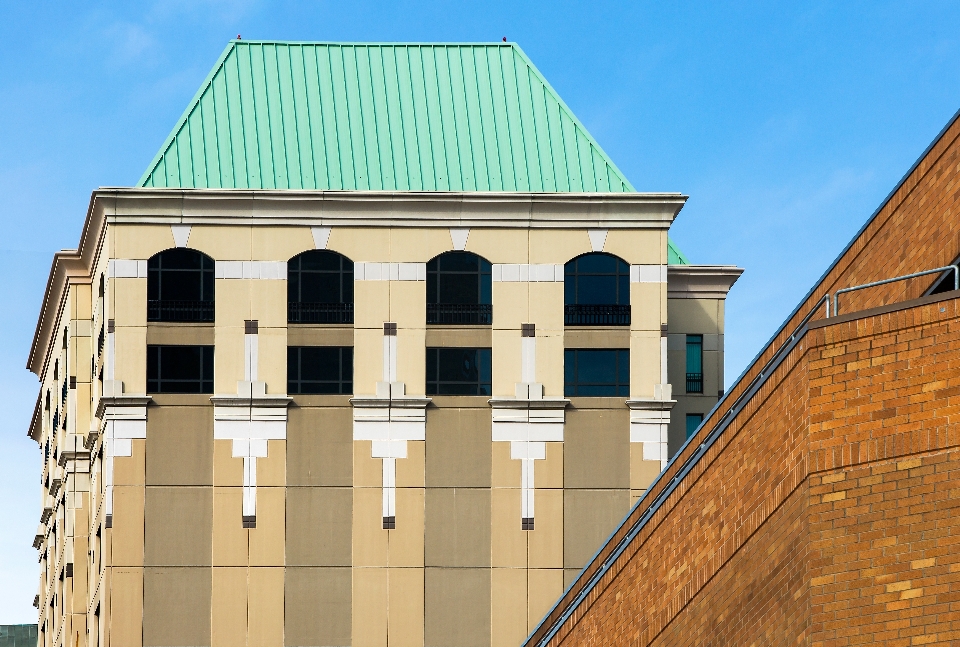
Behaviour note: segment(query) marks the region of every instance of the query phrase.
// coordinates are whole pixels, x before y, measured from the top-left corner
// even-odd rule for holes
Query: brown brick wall
[[[900,644],[960,641],[960,557],[952,557],[960,540],[960,353],[960,322],[956,300],[950,299],[879,315],[813,328],[636,539],[557,636],[552,644],[720,645],[807,644],[811,645]]]

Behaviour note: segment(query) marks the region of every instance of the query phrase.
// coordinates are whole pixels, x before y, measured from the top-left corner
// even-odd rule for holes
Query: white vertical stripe
[[[668,384],[668,368],[667,357],[668,337],[664,335],[660,339],[660,384]]]
[[[242,516],[256,516],[256,465],[257,459],[253,457],[244,457],[243,460],[244,465],[243,486]]]
[[[245,381],[254,381],[258,380],[258,334],[245,334],[245,362],[244,367],[245,377]]]
[[[382,517],[392,517],[396,516],[396,505],[395,501],[396,491],[396,458],[382,458],[383,478],[383,499],[382,508],[383,510]]]
[[[396,382],[397,349],[397,336],[384,335],[383,340],[383,381],[388,382]]]
[[[522,337],[521,342],[522,346],[521,350],[522,354],[521,363],[521,382],[528,383],[536,382],[536,337]]]
[[[106,351],[104,376],[104,380],[106,381],[114,379],[115,350],[115,333],[109,332],[106,336]]]
[[[534,473],[535,471],[533,459],[525,458],[521,460],[522,499],[522,518],[530,518],[534,517]]]

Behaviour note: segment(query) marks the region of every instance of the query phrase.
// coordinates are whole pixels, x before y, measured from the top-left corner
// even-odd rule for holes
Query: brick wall
[[[948,553],[960,530],[952,504],[960,498],[954,466],[960,441],[956,407],[960,404],[960,329],[953,295],[901,302],[919,295],[935,280],[930,277],[855,293],[842,301],[841,313],[861,312],[811,324],[810,330],[668,498],[562,626],[550,644],[815,644],[913,644],[960,639],[960,617],[953,601],[960,593],[960,577],[952,579]],[[960,152],[960,122],[949,126],[842,256],[701,430],[701,438],[707,434],[820,297],[839,288],[951,263],[960,249],[956,197]],[[579,580],[585,583],[697,447],[693,442],[674,461]],[[575,584],[529,641],[534,643],[580,590]],[[864,308],[899,302],[897,306],[867,312]]]

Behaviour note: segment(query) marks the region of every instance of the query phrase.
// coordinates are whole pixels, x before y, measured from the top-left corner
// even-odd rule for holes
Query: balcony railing
[[[570,326],[622,326],[629,325],[631,320],[630,305],[587,305],[564,305],[565,325]]]
[[[427,304],[426,324],[453,325],[487,325],[492,324],[492,304]]]
[[[686,393],[703,393],[703,373],[686,373]]]
[[[338,324],[352,324],[354,320],[354,303],[326,303],[304,302],[288,302],[288,323]]]
[[[148,300],[148,311],[147,315],[148,321],[179,322],[214,322],[215,301],[173,300]]]

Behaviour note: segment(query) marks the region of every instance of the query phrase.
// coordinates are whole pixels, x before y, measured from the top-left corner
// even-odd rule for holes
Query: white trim
[[[667,265],[630,265],[630,279],[631,283],[667,283]]]
[[[327,226],[316,226],[311,228],[311,230],[316,250],[326,250],[328,244],[331,231],[331,227]]]
[[[147,278],[147,260],[125,259],[110,259],[108,262],[107,274],[108,278]]]
[[[174,241],[177,248],[183,248],[187,246],[192,227],[191,225],[171,225],[171,230]]]
[[[413,263],[404,262],[400,263],[378,262],[354,262],[354,278],[357,282],[361,280],[376,281],[426,281],[426,263]]]
[[[463,251],[466,246],[470,232],[470,228],[451,228],[449,231],[454,250]]]
[[[492,281],[497,282],[564,282],[564,264],[492,264]]]
[[[217,260],[215,264],[215,279],[248,279],[283,280],[287,279],[287,261],[221,261]]]
[[[590,240],[591,246],[593,252],[602,252],[604,248],[608,232],[608,229],[591,229],[587,232]]]

